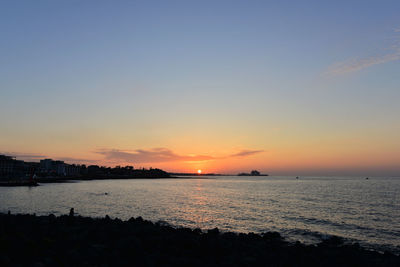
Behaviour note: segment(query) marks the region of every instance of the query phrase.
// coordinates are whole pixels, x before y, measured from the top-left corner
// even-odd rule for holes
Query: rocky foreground
[[[283,240],[277,232],[270,232],[260,235],[251,233],[247,234],[221,233],[216,229],[203,232],[199,229],[176,228],[160,223],[154,223],[144,220],[140,217],[124,221],[117,219],[104,218],[98,219],[75,216],[71,212],[70,216],[63,216],[57,217],[53,215],[45,216],[0,214],[0,266],[184,266],[400,266],[400,257],[389,253],[381,254],[377,252],[367,251],[356,244],[346,245],[338,238],[332,238],[317,245],[304,245],[300,243],[289,243]]]

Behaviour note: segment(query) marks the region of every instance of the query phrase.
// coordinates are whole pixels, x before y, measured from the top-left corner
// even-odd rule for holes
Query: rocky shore
[[[251,233],[247,234],[222,233],[217,229],[203,231],[199,229],[175,228],[160,222],[154,223],[144,220],[140,217],[123,221],[119,219],[103,218],[91,218],[75,216],[71,210],[70,214],[58,217],[53,215],[45,216],[0,214],[0,266],[400,266],[400,257],[389,253],[380,253],[363,249],[357,244],[345,245],[340,238],[334,237],[317,245],[308,245],[286,242],[277,232],[268,232],[260,235]]]

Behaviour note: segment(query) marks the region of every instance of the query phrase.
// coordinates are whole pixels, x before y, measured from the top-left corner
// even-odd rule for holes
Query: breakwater
[[[144,220],[140,217],[127,220],[113,219],[107,216],[103,218],[95,218],[76,216],[72,213],[57,217],[51,214],[46,216],[0,214],[0,266],[28,265],[49,266],[58,265],[75,266],[79,265],[110,266],[132,265],[147,266],[175,266],[179,265],[202,266],[258,266],[262,265],[339,266],[400,266],[400,257],[388,252],[384,254],[364,249],[357,244],[344,244],[340,238],[333,237],[316,245],[305,245],[299,242],[286,242],[278,232],[268,232],[261,234],[220,232],[217,228],[206,230],[183,228],[175,228],[160,222],[154,223]]]

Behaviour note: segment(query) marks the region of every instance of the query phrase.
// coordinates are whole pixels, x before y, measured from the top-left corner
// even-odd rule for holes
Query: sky
[[[337,175],[400,176],[400,1],[112,1],[68,0],[6,1],[0,1],[0,153],[35,162],[42,158],[60,159],[70,163],[98,164],[107,166],[130,165],[137,167],[157,167],[173,172],[194,172],[201,168],[203,172],[234,173],[255,169],[274,175]]]

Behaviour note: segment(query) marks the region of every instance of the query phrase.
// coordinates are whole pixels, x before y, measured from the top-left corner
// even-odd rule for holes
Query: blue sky
[[[320,153],[346,157],[357,168],[367,162],[378,162],[375,168],[381,170],[384,161],[400,155],[394,151],[398,148],[400,83],[400,2],[395,1],[247,1],[1,1],[0,6],[0,120],[3,128],[0,134],[0,151],[18,153],[39,153],[52,157],[97,158],[96,148],[125,150],[167,148],[178,154],[233,154],[247,149],[270,151],[270,156],[242,159],[248,163],[239,168],[255,167],[284,173],[284,167],[298,169],[296,154],[302,154],[311,161]],[[354,139],[363,140],[351,155],[332,149],[338,141],[345,147]],[[366,153],[383,155],[361,162],[356,160]],[[327,160],[314,171],[336,168]],[[400,161],[391,159],[390,169],[400,165]],[[284,155],[293,161],[273,161]],[[164,166],[173,169],[190,169],[191,164],[184,167]],[[315,151],[308,155],[306,146],[312,146]],[[214,170],[227,169],[214,163]],[[101,158],[96,159],[105,164],[114,164]],[[372,147],[364,152],[365,144]]]

